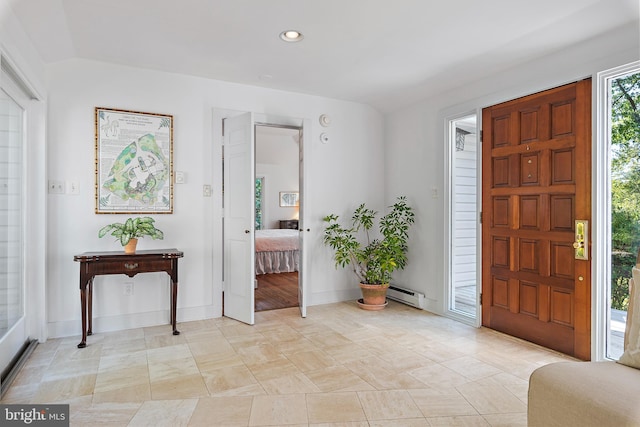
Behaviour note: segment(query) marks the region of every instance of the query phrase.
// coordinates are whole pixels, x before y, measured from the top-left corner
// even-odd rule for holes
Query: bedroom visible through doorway
[[[299,235],[299,177],[300,129],[294,128],[257,125],[255,134],[256,210],[255,244],[256,252],[256,266],[255,311],[261,311],[293,307],[298,307]]]

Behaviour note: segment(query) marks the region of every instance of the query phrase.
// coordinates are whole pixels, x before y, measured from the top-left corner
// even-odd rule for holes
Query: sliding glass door
[[[24,276],[24,166],[24,110],[4,89],[0,89],[0,370],[4,370],[16,353],[20,350],[26,339],[24,312],[25,281]]]
[[[629,299],[629,283],[632,269],[635,265],[640,247],[640,70],[637,66],[629,70],[625,70],[621,74],[612,76],[607,80],[608,100],[608,111],[609,165],[610,221],[611,226],[609,258],[610,262],[608,288],[607,343],[606,357],[617,360],[623,352],[623,343]]]

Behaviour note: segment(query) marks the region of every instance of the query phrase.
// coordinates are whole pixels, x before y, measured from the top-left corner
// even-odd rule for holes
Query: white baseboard
[[[93,333],[110,332],[137,328],[170,324],[170,310],[161,310],[159,311],[140,313],[136,313],[114,316],[94,317],[93,322]],[[75,336],[81,336],[81,319],[72,320],[48,323],[48,338],[57,338]],[[201,306],[199,307],[178,308],[177,317],[177,323],[201,320],[217,317],[215,306]]]

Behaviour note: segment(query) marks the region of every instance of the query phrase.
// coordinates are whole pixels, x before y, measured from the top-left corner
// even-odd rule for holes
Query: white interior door
[[[254,121],[252,113],[247,113],[225,120],[224,141],[224,206],[225,210],[224,221],[224,315],[248,324],[254,324],[254,309],[255,251],[254,235],[255,221],[255,179]]]
[[[306,230],[305,217],[305,197],[304,162],[304,150],[305,146],[304,135],[304,129],[300,129],[299,146],[299,192],[300,196],[299,201],[299,259],[298,286],[298,297],[299,309],[302,317],[306,317],[306,310],[307,306],[305,288],[304,284],[307,283],[305,275],[306,274],[305,237]]]

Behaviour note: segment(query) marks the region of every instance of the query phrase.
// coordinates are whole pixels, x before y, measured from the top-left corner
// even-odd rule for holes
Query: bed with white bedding
[[[299,263],[299,231],[291,229],[268,229],[264,230],[256,230],[255,235],[255,259],[256,275],[265,274],[289,272],[294,272],[298,271]]]

